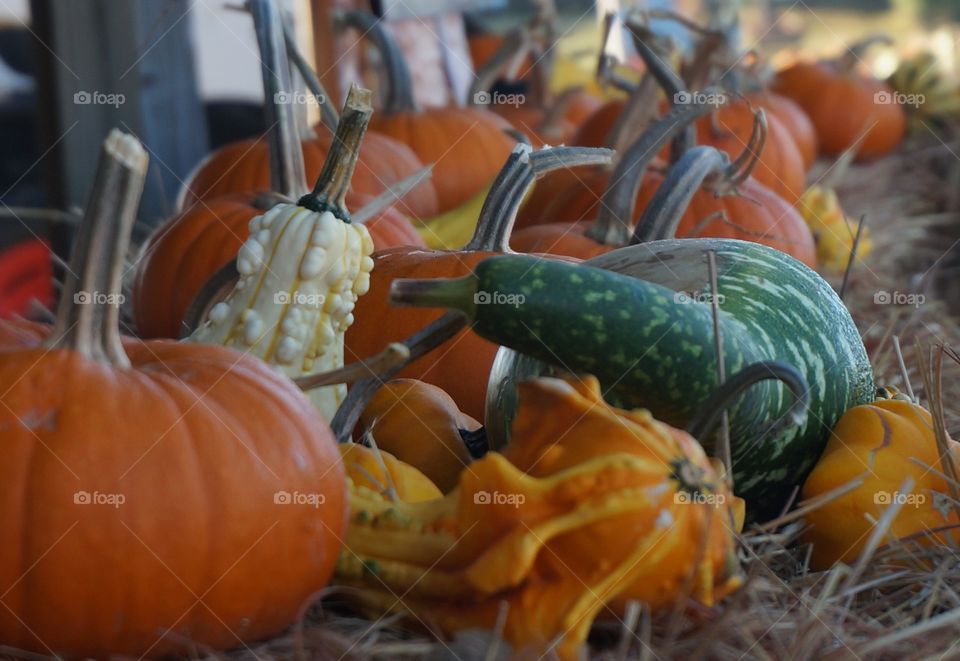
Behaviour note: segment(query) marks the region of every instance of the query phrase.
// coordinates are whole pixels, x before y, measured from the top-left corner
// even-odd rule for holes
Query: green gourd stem
[[[353,84],[347,96],[337,129],[316,184],[312,192],[300,198],[297,204],[316,212],[329,211],[345,222],[350,222],[350,216],[345,205],[345,198],[350,186],[350,181],[358,161],[362,140],[367,128],[372,112],[370,91]]]
[[[456,336],[468,324],[461,314],[448,312],[402,342],[409,353],[406,359],[377,374],[356,382],[350,389],[347,395],[338,408],[331,422],[331,428],[338,442],[346,443],[351,441],[353,432],[364,409],[380,387],[392,378],[408,365]]]
[[[676,164],[672,166],[637,223],[630,243],[633,245],[650,241],[674,238],[679,223],[693,196],[709,176],[722,174],[731,165],[727,154],[712,147],[702,146],[688,151]]]
[[[314,96],[322,100],[320,107],[321,122],[331,133],[335,132],[339,119],[338,113],[332,102],[331,98],[316,73],[301,52],[291,31],[285,20],[283,26],[283,33],[287,56],[300,74],[307,87]]]
[[[260,53],[261,69],[264,93],[264,112],[268,135],[270,166],[270,190],[295,200],[307,190],[305,168],[293,100],[290,95],[293,90],[284,42],[282,18],[273,0],[251,0],[250,6]]]
[[[632,144],[625,150],[611,173],[610,183],[602,195],[598,219],[586,232],[587,236],[600,244],[614,246],[626,245],[630,239],[632,229],[631,222],[638,192],[646,169],[665,144],[680,134],[685,133],[694,120],[711,112],[711,108],[704,105],[691,104],[676,107],[654,123]]]
[[[750,138],[742,153],[729,165],[726,181],[728,186],[734,188],[746,181],[751,175],[759,161],[760,154],[762,154],[768,135],[768,124],[764,109],[757,109],[754,113],[754,123]]]
[[[794,399],[790,409],[778,420],[773,422],[767,433],[774,435],[788,427],[804,425],[810,404],[810,391],[804,375],[794,366],[780,361],[761,361],[747,366],[725,381],[707,401],[705,401],[685,428],[688,433],[702,443],[712,434],[722,415],[742,394],[756,383],[767,380],[779,380],[787,387]]]
[[[657,107],[658,90],[656,82],[649,73],[645,73],[641,78],[638,84],[629,92],[624,104],[623,108],[614,121],[604,141],[605,146],[619,151],[633,138],[638,127],[645,127],[660,114]]]
[[[416,112],[418,107],[413,94],[412,78],[403,54],[395,40],[387,31],[382,20],[369,12],[357,11],[349,11],[338,14],[338,22],[347,27],[351,27],[360,32],[362,36],[369,38],[379,53],[386,73],[386,96],[383,103],[382,112],[389,115],[406,112]]]
[[[492,184],[479,215],[474,235],[463,250],[468,251],[488,251],[510,253],[509,241],[519,208],[529,188],[536,179],[554,170],[594,165],[607,165],[612,161],[613,151],[604,148],[570,147],[546,148],[533,152],[527,145],[517,145]]]
[[[615,12],[608,12],[604,15],[601,47],[597,64],[596,77],[601,83],[610,85],[629,94],[635,89],[634,83],[621,76],[615,71],[616,61],[615,57],[606,53],[606,46],[618,17]]]
[[[876,33],[868,36],[848,47],[846,51],[837,61],[837,65],[840,72],[847,73],[852,73],[865,55],[867,50],[873,46],[878,44],[891,45],[894,43],[892,38],[888,35],[884,33]]]
[[[132,136],[113,128],[103,144],[92,191],[78,231],[51,334],[45,346],[52,349],[71,349],[91,360],[126,368],[130,363],[122,347],[119,328],[119,310],[124,261],[127,252],[148,165],[148,156],[142,145]]]

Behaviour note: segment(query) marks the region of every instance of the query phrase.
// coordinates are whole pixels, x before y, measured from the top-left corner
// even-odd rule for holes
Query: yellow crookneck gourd
[[[834,428],[824,453],[803,486],[802,497],[807,500],[822,495],[860,478],[862,482],[855,488],[811,511],[805,518],[808,525],[804,540],[812,543],[811,566],[819,570],[826,569],[838,561],[852,562],[859,556],[879,520],[892,504],[902,505],[889,528],[887,542],[915,535],[919,544],[956,544],[960,534],[944,528],[960,524],[948,481],[942,476],[951,474],[941,458],[930,413],[920,406],[901,396],[851,408],[845,413]],[[960,443],[950,440],[949,444],[955,473],[960,475]],[[906,494],[899,491],[909,478],[914,486]]]
[[[944,70],[942,64],[934,53],[927,51],[902,60],[887,82],[900,97],[895,101],[902,105],[906,111],[910,130],[920,132],[934,130],[956,120],[960,115],[960,87]]]
[[[817,261],[824,270],[836,273],[844,272],[850,257],[857,231],[857,224],[847,219],[841,207],[836,193],[833,189],[815,185],[806,190],[796,205],[814,236],[817,250]],[[868,227],[863,227],[857,251],[857,259],[866,258],[872,250],[873,244]]]
[[[443,494],[440,490],[430,479],[414,466],[399,460],[388,452],[354,443],[341,443],[339,447],[351,489],[355,491],[366,489],[373,491],[379,497],[407,502],[420,502],[441,498]]]
[[[313,192],[302,197],[296,204],[282,202],[251,221],[249,237],[239,252],[236,263],[239,279],[229,297],[210,308],[207,321],[190,336],[190,341],[232,346],[259,357],[291,377],[336,369],[344,365],[344,333],[352,323],[354,302],[369,289],[373,244],[366,227],[352,222],[343,202],[358,158],[360,145],[371,115],[370,92],[354,86],[349,93],[330,151]],[[311,390],[308,397],[329,421],[346,394],[346,385],[340,384]]]
[[[503,634],[516,653],[552,651],[565,660],[577,657],[593,622],[606,606],[622,613],[628,600],[639,600],[656,609],[674,604],[688,595],[709,606],[742,584],[735,548],[734,499],[697,442],[687,434],[657,421],[648,412],[615,410],[602,400],[598,382],[589,376],[581,381],[544,378],[520,384],[520,408],[509,447],[502,453],[490,452],[463,470],[458,487],[443,498],[414,503],[388,499],[371,489],[350,488],[351,518],[335,581],[354,588],[361,606],[373,613],[399,611],[417,615],[415,620],[434,622],[447,634],[467,628],[493,628],[503,603],[508,608]]]

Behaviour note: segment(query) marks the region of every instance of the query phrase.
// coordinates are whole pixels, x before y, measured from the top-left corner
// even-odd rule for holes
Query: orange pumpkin
[[[475,432],[482,426],[476,420],[460,411],[452,398],[438,387],[413,379],[395,379],[384,384],[365,406],[360,418],[361,428],[372,435],[377,447],[390,453],[398,459],[419,469],[443,491],[448,492],[456,486],[460,472],[472,461],[465,439],[468,432]]]
[[[858,55],[862,53],[865,43],[851,48],[846,56],[836,61],[800,62],[778,72],[772,86],[773,91],[792,99],[806,111],[815,127],[821,151],[828,155],[837,155],[848,149],[863,135],[857,147],[857,158],[865,160],[879,157],[890,152],[901,142],[906,130],[906,115],[901,106],[895,102],[893,91],[887,84],[857,69]]]
[[[806,500],[825,494],[858,478],[863,480],[858,486],[812,510],[804,517],[809,525],[804,539],[813,544],[811,564],[817,570],[827,569],[836,562],[852,562],[860,555],[877,521],[892,504],[901,508],[890,525],[887,540],[913,537],[921,544],[949,544],[954,535],[942,529],[960,525],[956,507],[950,504],[951,489],[943,474],[950,475],[950,470],[946,463],[952,463],[954,474],[960,474],[960,443],[949,440],[950,456],[941,456],[929,412],[918,405],[902,399],[882,399],[869,404],[857,406],[846,412],[836,425],[825,450],[803,487],[802,495]],[[908,478],[913,483],[908,491],[900,492]]]
[[[387,74],[386,81],[388,89],[384,106],[371,120],[370,128],[410,147],[422,163],[434,165],[432,181],[437,194],[438,212],[442,213],[459,206],[488,186],[516,142],[504,132],[513,128],[506,120],[487,110],[477,108],[439,107],[419,109],[413,97],[411,76],[399,48],[385,29],[380,19],[368,13],[353,11],[343,13],[343,23],[369,37],[379,50]]]
[[[430,250],[397,248],[375,253],[369,291],[358,300],[354,312],[355,321],[346,334],[346,355],[349,360],[362,359],[377,353],[389,343],[402,341],[442,315],[442,311],[392,306],[389,301],[390,284],[397,278],[433,278],[462,276],[470,272],[475,264],[488,256],[510,250],[507,243],[519,200],[510,190],[516,178],[530,174],[532,161],[542,172],[559,167],[570,167],[563,154],[583,154],[582,150],[567,148],[530,152],[527,146],[519,146],[508,160],[486,200],[473,239],[461,250]],[[434,352],[410,364],[400,375],[434,384],[449,394],[465,413],[477,419],[483,419],[487,379],[497,346],[464,329],[455,337],[447,349]],[[578,164],[609,162],[610,152],[603,151],[585,155]]]
[[[347,524],[344,471],[329,428],[294,385],[261,362],[229,349],[164,341],[120,342],[117,305],[123,264],[146,170],[147,154],[133,138],[114,131],[106,141],[94,191],[76,245],[53,331],[39,348],[6,345],[0,349],[0,373],[7,388],[0,417],[4,458],[0,491],[0,581],[5,606],[0,613],[0,640],[14,647],[69,657],[158,656],[189,653],[197,647],[224,649],[281,632],[297,618],[303,604],[330,579]]]

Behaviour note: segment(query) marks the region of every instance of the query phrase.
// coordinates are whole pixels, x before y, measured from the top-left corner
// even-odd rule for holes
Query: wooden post
[[[53,184],[60,188],[58,201],[65,206],[84,206],[93,181],[95,161],[103,139],[114,126],[134,134],[144,143],[150,154],[150,168],[140,209],[140,219],[154,224],[172,211],[173,201],[182,182],[208,149],[206,125],[202,104],[197,92],[190,31],[192,3],[187,0],[166,0],[162,2],[136,2],[112,0],[30,0],[36,31],[42,43],[41,87],[51,92],[40,106],[44,125],[45,149],[51,147]]]

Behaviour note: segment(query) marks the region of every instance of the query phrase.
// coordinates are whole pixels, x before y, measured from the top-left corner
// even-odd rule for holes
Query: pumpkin
[[[735,551],[732,497],[695,440],[687,434],[656,421],[647,411],[620,411],[603,402],[597,380],[587,376],[582,380],[543,379],[521,384],[521,411],[514,428],[514,443],[505,453],[489,453],[461,474],[458,488],[440,500],[417,503],[392,502],[353,490],[346,548],[338,563],[336,582],[354,588],[348,593],[373,616],[396,611],[435,623],[448,634],[467,629],[493,628],[506,601],[502,633],[515,655],[552,653],[563,659],[578,659],[591,625],[607,606],[621,615],[628,600],[641,601],[656,611],[682,603],[689,597],[710,606],[743,584]]]
[[[778,72],[771,87],[773,91],[792,99],[806,111],[815,127],[821,151],[828,155],[837,155],[856,145],[856,158],[863,160],[877,158],[892,151],[902,140],[906,126],[906,116],[888,84],[858,70],[857,65],[865,49],[873,39],[850,47],[846,55],[839,59],[814,62],[798,62]]]
[[[389,290],[393,279],[415,277],[429,278],[463,275],[485,257],[509,250],[507,241],[519,201],[511,190],[522,183],[525,177],[532,177],[555,168],[609,162],[610,151],[575,148],[545,149],[533,153],[527,145],[519,145],[507,161],[484,203],[473,239],[460,250],[431,250],[396,248],[376,253],[373,257],[374,263],[369,292],[356,303],[355,322],[346,334],[346,352],[350,358],[360,359],[376,354],[388,343],[402,341],[441,315],[437,312],[396,308],[389,303]],[[464,413],[482,420],[487,376],[497,347],[464,330],[458,335],[448,350],[428,355],[412,363],[400,375],[404,377],[419,379],[438,386],[452,397]]]
[[[408,502],[418,502],[439,499],[444,495],[432,481],[415,467],[398,459],[385,450],[371,448],[355,443],[340,443],[339,447],[347,478],[351,489],[365,488],[374,491],[378,494]]]
[[[266,124],[273,127],[258,144],[267,151],[262,157],[264,178],[240,189],[260,192],[231,193],[200,200],[163,223],[154,231],[141,249],[132,283],[133,317],[141,337],[180,337],[190,330],[185,321],[186,312],[204,284],[219,270],[233,260],[249,235],[249,223],[279,202],[295,200],[307,190],[304,175],[304,165],[296,146],[299,142],[293,108],[288,104],[266,103]],[[394,207],[382,211],[366,223],[378,249],[399,245],[423,245],[420,236]],[[265,96],[273,100],[291,85],[283,49],[274,48],[272,32],[257,30],[263,62],[262,70]],[[347,197],[363,207],[373,199],[371,195],[354,192]],[[396,203],[402,209],[422,187],[418,184]],[[383,175],[389,182],[408,170],[404,167]],[[419,167],[419,161],[412,154],[410,165]],[[315,152],[321,157],[327,150]],[[268,182],[271,193],[265,193]]]
[[[941,455],[935,435],[930,413],[910,400],[884,399],[850,408],[837,423],[823,454],[803,486],[802,498],[809,499],[825,494],[858,478],[863,478],[857,486],[807,513],[804,518],[809,525],[804,538],[812,544],[811,566],[817,569],[826,569],[836,562],[852,562],[857,558],[870,537],[874,525],[891,505],[902,505],[888,529],[888,540],[914,536],[920,544],[949,544],[955,537],[948,531],[940,532],[943,527],[960,525],[956,507],[950,500],[956,497],[943,475],[960,474],[960,443],[949,440],[950,456]],[[910,491],[900,492],[909,478]],[[944,465],[952,461],[953,470]]]
[[[313,192],[301,198],[296,204],[279,204],[250,223],[250,235],[237,255],[236,270],[240,277],[226,299],[210,306],[205,322],[187,339],[194,342],[237,346],[277,366],[284,373],[294,377],[343,367],[343,334],[352,323],[355,301],[369,289],[373,244],[364,225],[351,222],[344,200],[357,159],[361,142],[372,112],[369,104],[370,92],[353,86],[348,95],[335,140]],[[346,393],[346,385],[338,384],[312,390],[309,397],[329,421]]]
[[[796,102],[785,96],[766,90],[747,93],[744,97],[749,104],[766,110],[769,116],[775,117],[793,139],[801,156],[805,168],[809,169],[815,161],[819,151],[819,146],[816,130],[809,116]]]
[[[456,486],[460,473],[471,461],[471,455],[465,440],[481,427],[480,423],[460,411],[452,398],[438,387],[413,379],[397,379],[388,382],[381,387],[365,406],[360,417],[361,428],[372,436],[378,448],[386,451],[401,461],[416,467],[445,493]]]
[[[666,176],[656,171],[647,172],[647,164],[663,143],[699,113],[709,112],[709,107],[690,104],[673,111],[650,127],[623,155],[608,179],[612,182],[598,202],[599,216],[597,222],[550,223],[531,226],[512,233],[511,246],[518,251],[564,255],[587,259],[627,244],[630,240],[630,224],[635,207],[646,210],[635,231],[643,235],[652,221],[655,197],[675,189],[680,196],[688,195],[687,202],[673,206],[673,219],[664,224],[660,238],[697,237],[733,238],[761,243],[788,253],[810,266],[816,266],[816,255],[811,233],[800,214],[781,197],[747,175],[754,163],[766,133],[763,113],[758,113],[755,132],[737,164],[727,164],[725,156],[713,149],[701,147],[681,159]],[[716,167],[700,171],[694,183],[688,175],[710,158],[717,159]],[[715,175],[708,188],[699,186],[710,171]]]
[[[384,106],[371,123],[371,128],[410,147],[423,164],[434,164],[433,183],[437,193],[438,213],[458,207],[490,183],[515,143],[503,130],[512,128],[508,122],[490,111],[476,108],[418,108],[413,97],[410,73],[399,49],[379,19],[371,14],[353,11],[343,13],[343,23],[370,37],[379,50],[387,75],[388,93]]]
[[[71,658],[186,655],[197,647],[223,649],[279,633],[297,618],[304,602],[325,585],[332,572],[347,520],[344,473],[329,428],[293,384],[257,359],[225,348],[160,341],[120,340],[117,303],[122,270],[147,165],[146,152],[134,138],[115,131],[106,139],[93,194],[80,229],[52,332],[12,333],[3,321],[0,373],[6,386],[0,420],[4,461],[0,496],[0,584],[5,608],[0,609],[0,640],[13,647]]]

